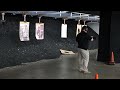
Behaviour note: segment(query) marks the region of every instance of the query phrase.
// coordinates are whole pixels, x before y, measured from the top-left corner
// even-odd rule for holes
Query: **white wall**
[[[99,35],[99,23],[97,22],[88,22],[87,25],[92,29]]]

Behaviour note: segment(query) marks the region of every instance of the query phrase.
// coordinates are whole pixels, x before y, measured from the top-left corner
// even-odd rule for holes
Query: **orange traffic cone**
[[[111,60],[109,61],[109,65],[115,65],[114,57],[114,53],[112,52]]]
[[[99,79],[99,76],[97,72],[95,75],[95,79]]]

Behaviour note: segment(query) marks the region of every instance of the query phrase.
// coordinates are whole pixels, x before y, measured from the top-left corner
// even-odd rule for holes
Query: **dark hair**
[[[82,31],[88,29],[88,27],[87,26],[83,26],[81,30]]]

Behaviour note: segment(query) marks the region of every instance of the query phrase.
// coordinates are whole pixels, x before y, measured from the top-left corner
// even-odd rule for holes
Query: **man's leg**
[[[89,51],[87,50],[82,49],[82,51],[81,49],[82,53],[83,65],[83,69],[85,72],[86,73],[90,73],[88,70],[89,57]]]
[[[84,60],[84,69],[87,73],[88,72],[88,68],[89,58],[89,51],[87,49],[85,53],[86,55],[84,56],[86,56]]]
[[[84,71],[83,60],[82,53],[81,49],[78,49],[78,53],[79,65],[79,71]]]

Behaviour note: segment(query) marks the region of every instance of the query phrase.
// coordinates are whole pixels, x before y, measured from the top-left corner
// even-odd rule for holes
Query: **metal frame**
[[[68,19],[73,19],[79,21],[77,20],[91,21],[99,21],[100,19],[101,18],[97,15],[93,15],[84,13],[75,12],[65,11],[3,11],[1,12],[8,13],[12,13],[14,15],[19,14],[28,15],[35,16],[39,16],[52,17],[58,19],[56,18],[60,18],[65,19],[63,18]]]

